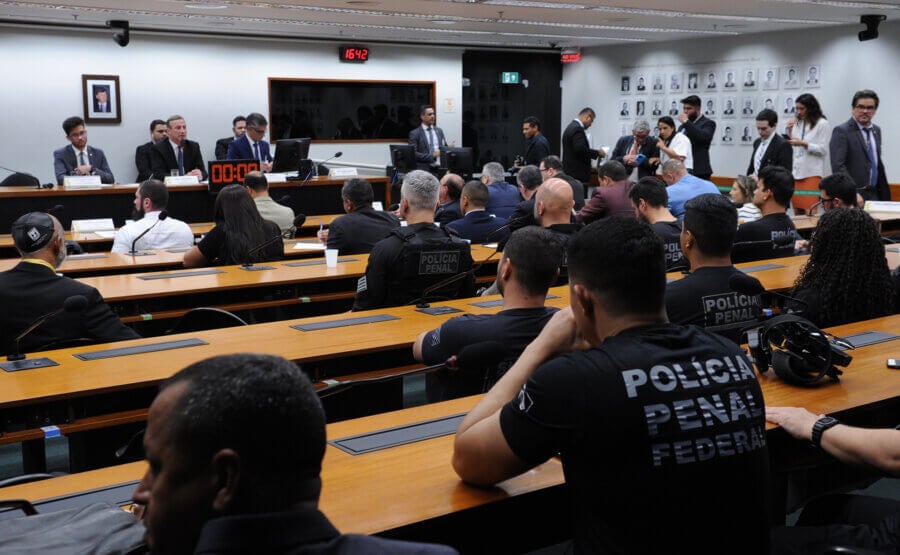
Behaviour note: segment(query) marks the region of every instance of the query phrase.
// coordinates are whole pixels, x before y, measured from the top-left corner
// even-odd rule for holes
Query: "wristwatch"
[[[816,421],[812,429],[811,442],[815,447],[821,448],[821,442],[822,434],[827,430],[840,423],[837,419],[829,416],[824,416]]]

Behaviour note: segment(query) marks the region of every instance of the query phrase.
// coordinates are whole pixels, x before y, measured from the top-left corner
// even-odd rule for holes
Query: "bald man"
[[[581,228],[581,224],[572,223],[572,216],[575,203],[572,189],[568,182],[559,178],[550,178],[539,187],[535,196],[535,207],[534,216],[539,225],[558,235],[565,250],[569,237]],[[560,274],[555,285],[562,285],[568,283],[568,277],[565,256],[560,269]]]

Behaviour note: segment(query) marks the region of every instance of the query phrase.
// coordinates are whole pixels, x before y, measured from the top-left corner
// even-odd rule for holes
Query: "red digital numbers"
[[[243,183],[246,174],[253,171],[259,171],[259,163],[255,161],[253,162],[227,163],[217,163],[212,165],[210,169],[209,183],[219,185],[228,185],[236,183]]]
[[[341,61],[361,63],[368,60],[370,51],[368,47],[354,47],[346,46],[340,48],[340,57]]]

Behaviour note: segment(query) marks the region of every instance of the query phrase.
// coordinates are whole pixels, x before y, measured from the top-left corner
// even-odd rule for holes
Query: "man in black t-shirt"
[[[688,269],[689,266],[681,251],[680,239],[682,224],[668,209],[668,197],[665,183],[657,177],[649,176],[640,179],[630,190],[629,194],[636,218],[649,224],[664,245],[666,271],[672,271],[678,269]]]
[[[557,276],[564,249],[562,242],[554,233],[536,226],[529,226],[514,233],[507,243],[497,269],[497,283],[503,299],[503,308],[499,313],[490,315],[464,315],[451,319],[436,329],[420,334],[413,345],[413,356],[419,361],[430,365],[442,362],[457,354],[466,346],[486,341],[498,341],[508,348],[506,359],[496,368],[487,368],[481,373],[468,369],[459,372],[446,370],[428,374],[426,384],[429,402],[434,402],[484,392],[509,368],[529,342],[533,340],[557,309],[544,306],[548,288]]]
[[[794,192],[794,179],[789,171],[779,166],[766,166],[760,170],[758,177],[758,186],[752,198],[753,204],[759,208],[762,215],[760,219],[742,224],[737,231],[732,257],[734,263],[790,256],[794,255],[794,241],[801,239],[791,219],[786,212]],[[745,244],[750,242],[761,244]]]
[[[759,554],[768,552],[768,463],[762,395],[751,365],[736,344],[697,328],[668,324],[664,309],[665,278],[662,246],[648,226],[633,219],[609,218],[590,224],[571,239],[568,249],[571,307],[557,312],[517,361],[462,422],[455,438],[453,467],[466,483],[489,486],[521,473],[560,454],[571,499],[575,553]]]

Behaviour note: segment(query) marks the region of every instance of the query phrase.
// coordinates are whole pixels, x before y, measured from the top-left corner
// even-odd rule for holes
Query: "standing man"
[[[440,179],[439,200],[439,204],[435,212],[435,222],[442,226],[459,219],[463,216],[460,204],[460,199],[464,183],[463,178],[457,174],[451,173],[447,173]]]
[[[793,170],[793,149],[789,142],[776,132],[778,117],[774,110],[764,109],[756,115],[756,126],[759,136],[754,142],[753,149],[746,175],[757,176],[761,169],[771,165],[781,167],[789,171]]]
[[[677,132],[684,133],[690,139],[692,147],[693,165],[692,175],[708,181],[713,173],[710,162],[709,149],[716,130],[716,123],[701,114],[701,99],[696,95],[691,95],[681,100],[684,111],[677,117],[681,124]]]
[[[626,135],[619,138],[611,155],[611,159],[624,165],[631,181],[636,181],[641,178],[655,173],[656,168],[650,164],[649,160],[660,156],[656,141],[647,141],[651,129],[649,123],[645,120],[638,120],[634,123],[631,135]],[[640,155],[642,159],[638,162]]]
[[[241,137],[245,134],[246,126],[246,120],[244,116],[238,115],[233,120],[233,136],[219,139],[216,141],[215,154],[217,160],[225,160],[228,152],[228,148],[233,141]]]
[[[882,135],[880,127],[873,124],[872,120],[879,106],[879,96],[872,90],[861,90],[854,94],[852,102],[852,115],[851,119],[833,129],[830,144],[832,173],[847,173],[851,175],[860,193],[865,200],[890,200],[890,192],[881,155]]]
[[[419,114],[421,125],[410,131],[408,141],[409,145],[414,147],[417,164],[417,168],[437,174],[439,170],[440,160],[440,146],[448,146],[443,130],[435,125],[436,115],[434,107],[430,105],[422,105]]]
[[[135,192],[133,220],[117,230],[111,252],[116,253],[127,253],[131,251],[133,240],[152,227],[135,245],[136,250],[146,250],[182,247],[191,247],[194,243],[194,236],[189,226],[184,222],[169,216],[161,220],[159,218],[161,211],[166,210],[169,195],[166,186],[163,182],[151,179],[141,183]]]
[[[341,194],[345,215],[335,218],[328,228],[318,232],[317,236],[327,248],[339,250],[341,254],[358,254],[371,252],[374,245],[389,235],[392,231],[400,226],[399,220],[392,212],[378,211],[373,208],[374,192],[370,183],[363,178],[355,177],[347,180],[342,187]]]
[[[595,119],[595,111],[591,108],[586,106],[567,127],[562,135],[563,167],[565,173],[585,184],[589,183],[591,170],[591,160],[606,155],[602,151],[591,149],[585,132],[591,126]]]
[[[152,150],[152,170],[154,178],[164,181],[165,177],[171,175],[192,175],[203,181],[207,178],[207,173],[199,144],[187,139],[187,129],[185,119],[179,115],[171,115],[167,121],[167,139],[153,145]]]
[[[244,185],[253,199],[256,206],[261,217],[278,225],[283,234],[290,234],[294,218],[294,212],[290,207],[280,204],[270,197],[267,180],[264,174],[260,171],[254,171],[249,173],[245,176]]]
[[[135,153],[135,164],[138,171],[136,182],[141,183],[152,177],[152,148],[154,144],[159,142],[167,137],[167,128],[165,120],[155,119],[150,124],[150,141],[137,147]]]
[[[235,139],[228,147],[226,160],[251,159],[260,161],[260,170],[264,172],[271,171],[272,156],[270,154],[270,144],[264,140],[267,129],[267,120],[261,113],[250,113],[246,119],[246,132],[240,137]]]
[[[537,166],[543,158],[550,155],[550,148],[548,140],[541,132],[541,123],[534,115],[524,118],[522,131],[526,141],[526,149],[523,157],[524,165],[532,165]]]
[[[62,185],[65,177],[71,175],[99,175],[102,183],[114,183],[115,179],[102,150],[88,145],[88,140],[84,121],[81,117],[76,116],[65,119],[62,125],[66,138],[71,144],[53,151],[54,163],[54,169],[58,185]]]

